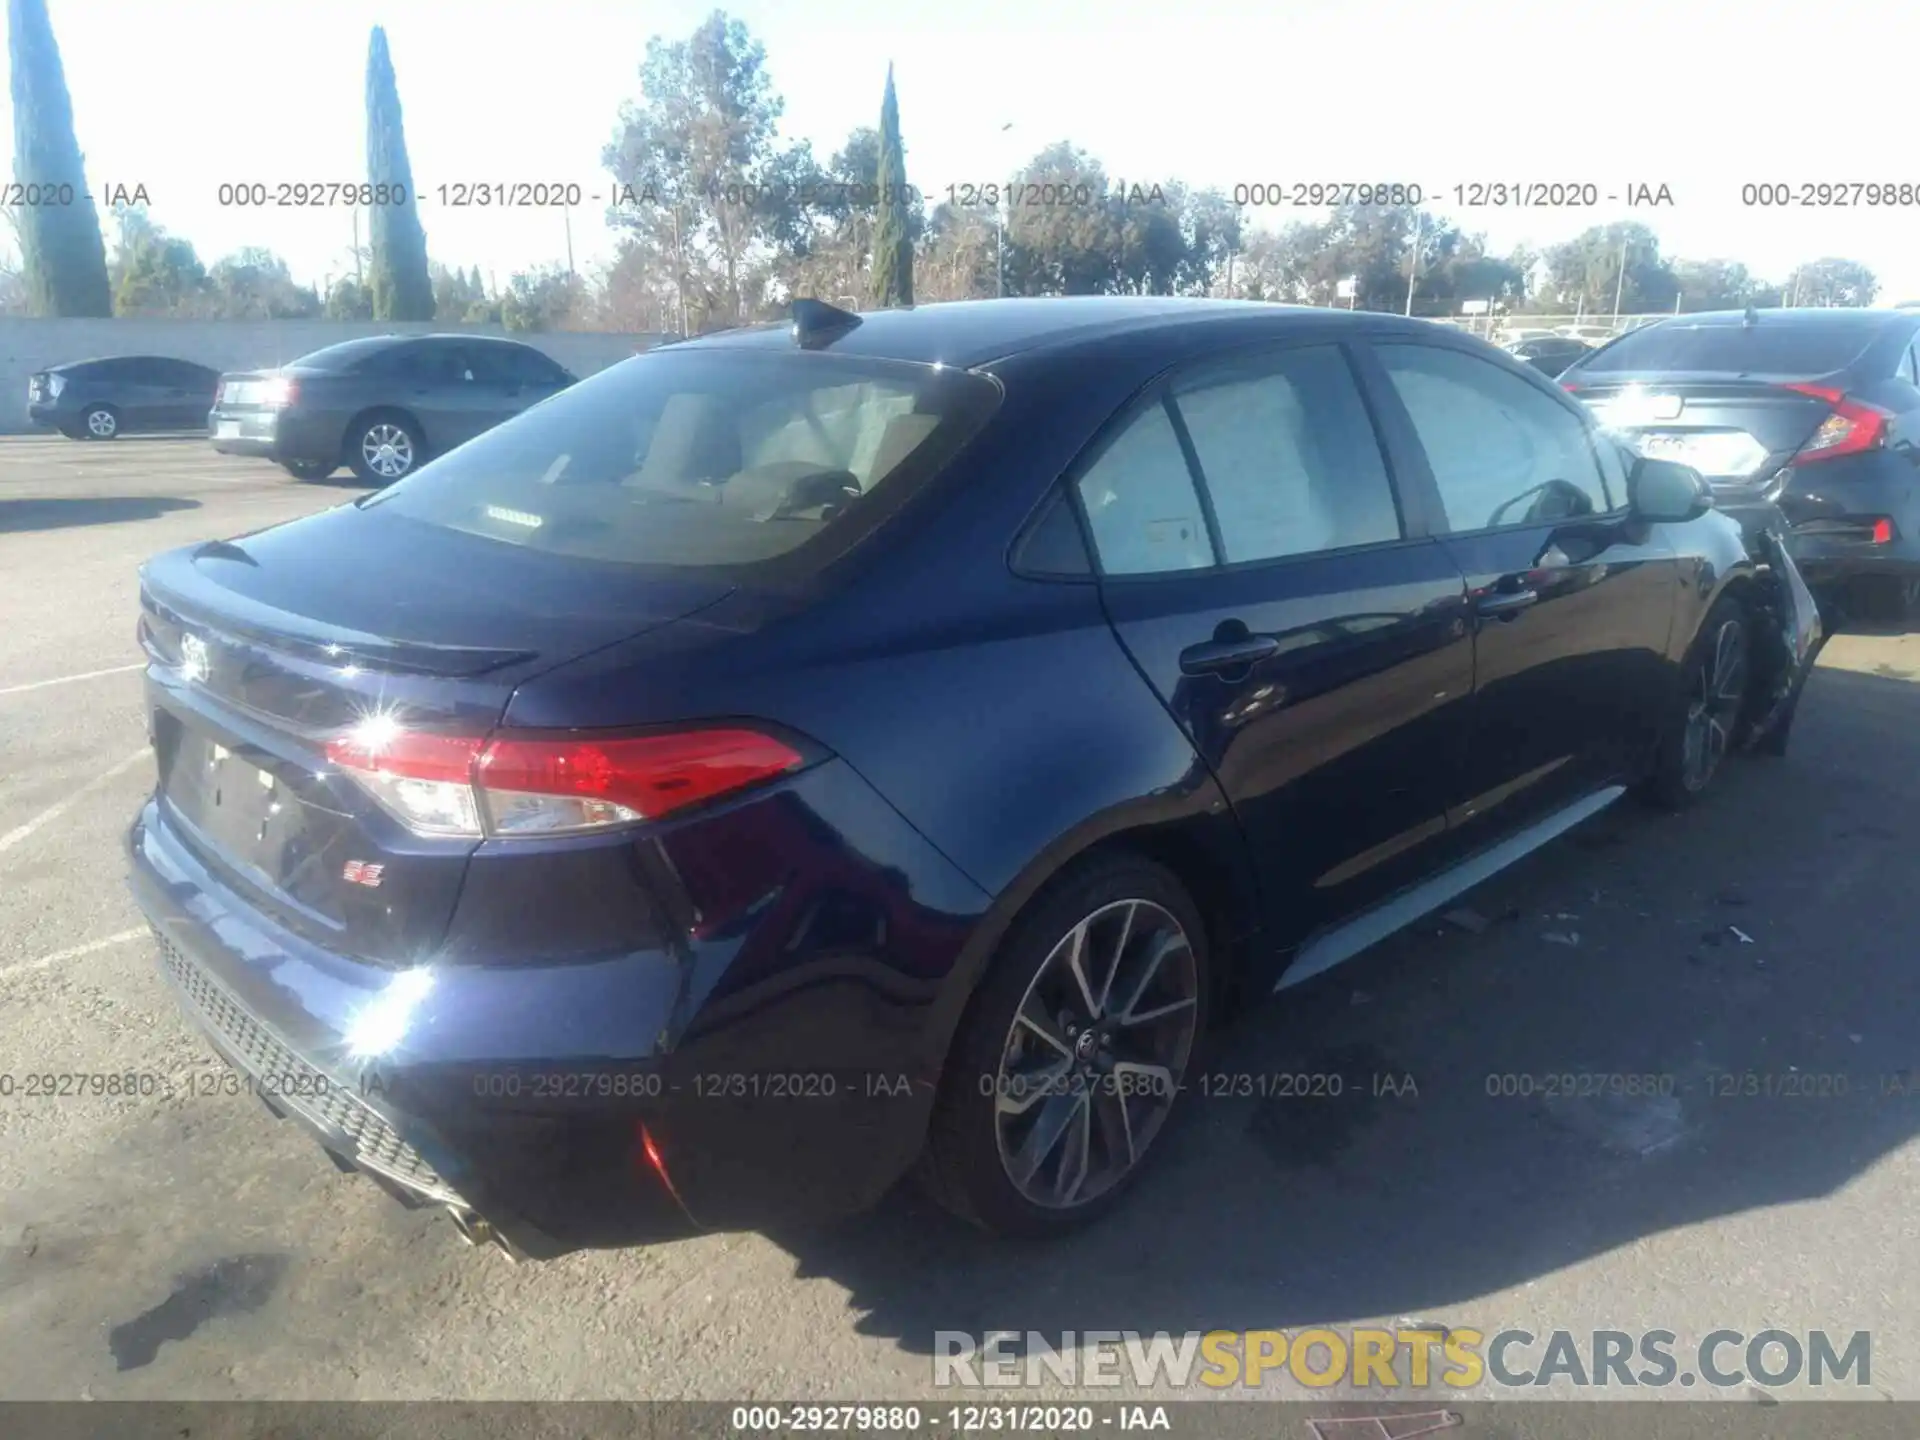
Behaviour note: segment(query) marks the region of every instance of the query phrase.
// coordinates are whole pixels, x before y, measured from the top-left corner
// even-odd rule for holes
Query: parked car
[[[1804,308],[1710,313],[1671,318],[1634,332],[1564,371],[1562,381],[1644,454],[1685,462],[1706,475],[1724,508],[1776,504],[1791,523],[1790,542],[1805,577],[1832,611],[1898,620],[1912,614],[1920,594],[1920,312],[1896,310]]]
[[[216,452],[271,457],[299,479],[323,479],[345,464],[366,485],[386,485],[407,475],[430,455],[450,450],[574,383],[575,377],[535,347],[503,338],[466,335],[394,335],[351,340],[316,351],[275,370],[223,375],[212,409],[205,419]]]
[[[185,1008],[273,1106],[406,1200],[447,1207],[464,1234],[531,1257],[706,1228],[798,1223],[862,1209],[916,1167],[946,1206],[996,1233],[1052,1234],[1118,1201],[1192,1082],[1206,1022],[1325,971],[1636,789],[1665,806],[1696,801],[1743,746],[1780,751],[1819,635],[1812,600],[1771,530],[1743,532],[1687,467],[1626,455],[1561,388],[1479,338],[1403,317],[1225,301],[1094,297],[942,304],[856,316],[802,301],[791,324],[702,337],[629,359],[350,506],[156,557],[142,569],[140,627],[159,784],[128,832],[133,887]]]
[[[203,424],[219,378],[217,371],[192,362],[156,356],[126,356],[86,360],[51,366],[30,376],[28,386],[28,418],[35,426],[52,429],[76,440],[112,440],[123,434],[198,430]]]
[[[1574,362],[1595,348],[1582,340],[1550,335],[1528,340],[1509,347],[1510,353],[1534,366],[1550,377],[1556,376]]]
[[[1606,326],[1588,325],[1571,325],[1556,328],[1553,332],[1558,337],[1577,340],[1594,347],[1603,346],[1613,339],[1618,332],[1614,329]]]
[[[1511,351],[1522,344],[1536,340],[1554,338],[1554,333],[1551,329],[1532,327],[1516,327],[1502,330],[1496,339],[1496,343]]]

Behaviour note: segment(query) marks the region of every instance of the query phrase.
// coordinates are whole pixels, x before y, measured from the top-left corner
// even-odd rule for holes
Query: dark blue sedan
[[[1241,303],[1119,298],[971,302],[857,316],[800,301],[793,322],[671,345],[603,372],[361,501],[147,564],[140,621],[158,785],[129,832],[133,884],[186,1009],[267,1104],[407,1203],[446,1206],[465,1235],[525,1256],[852,1213],[916,1169],[953,1210],[997,1233],[1047,1233],[1084,1221],[1121,1197],[1180,1104],[1210,1020],[1345,960],[1628,793],[1679,806],[1704,793],[1737,749],[1781,752],[1820,630],[1775,525],[1722,516],[1697,472],[1627,453],[1541,373],[1458,331],[1394,317]]]

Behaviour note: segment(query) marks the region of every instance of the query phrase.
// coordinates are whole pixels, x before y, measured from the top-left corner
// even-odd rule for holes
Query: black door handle
[[[1510,591],[1497,591],[1479,597],[1475,605],[1476,613],[1481,616],[1507,619],[1530,607],[1540,599],[1537,591],[1524,588]]]
[[[1275,655],[1280,649],[1279,641],[1269,636],[1248,636],[1237,639],[1207,642],[1187,647],[1180,653],[1179,662],[1182,672],[1189,675],[1214,673],[1246,667]]]

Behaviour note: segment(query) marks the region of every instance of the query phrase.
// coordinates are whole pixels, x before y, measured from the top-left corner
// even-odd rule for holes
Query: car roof
[[[212,369],[194,361],[183,360],[173,357],[144,354],[99,356],[62,363],[47,367],[47,372],[67,371],[104,363],[126,361],[149,361],[158,360],[189,365],[203,369]]]
[[[860,324],[819,343],[818,349],[849,356],[941,363],[970,368],[1039,348],[1093,346],[1121,334],[1212,327],[1253,338],[1310,325],[1399,333],[1431,331],[1431,322],[1372,312],[1243,301],[1153,296],[1072,296],[956,301],[861,313]],[[722,331],[672,343],[670,349],[792,348],[795,342],[789,321]]]
[[[1859,307],[1783,307],[1755,309],[1756,323],[1767,326],[1832,325],[1856,325],[1865,331],[1899,323],[1913,324],[1916,318],[1911,312]],[[1681,314],[1661,321],[1663,325],[1679,324],[1704,328],[1737,328],[1746,323],[1747,312],[1742,309]]]

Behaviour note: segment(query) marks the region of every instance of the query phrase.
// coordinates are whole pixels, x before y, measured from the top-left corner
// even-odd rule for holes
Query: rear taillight
[[[1788,384],[1782,388],[1820,400],[1830,405],[1834,411],[1816,429],[1813,435],[1794,457],[1794,463],[1799,464],[1851,455],[1883,447],[1886,439],[1888,414],[1877,407],[1848,397],[1838,389],[1808,384]]]
[[[221,402],[224,396],[225,388],[225,383],[223,379],[217,382],[213,397],[213,405],[217,407]]]
[[[298,398],[298,383],[289,376],[271,376],[262,383],[260,403],[270,408],[282,408],[292,405]]]
[[[1889,517],[1878,517],[1873,522],[1870,536],[1871,544],[1882,545],[1891,543],[1895,536],[1893,524]]]
[[[657,818],[799,768],[803,757],[784,743],[750,730],[719,729],[634,737],[572,738],[505,737],[489,741],[405,731],[391,723],[374,719],[327,743],[328,760],[352,776],[380,805],[418,834],[478,838],[583,833]]]
[[[1569,393],[1577,393],[1581,387],[1577,383],[1570,381],[1562,380],[1560,383],[1562,388]]]

